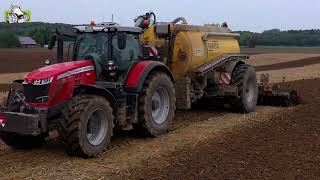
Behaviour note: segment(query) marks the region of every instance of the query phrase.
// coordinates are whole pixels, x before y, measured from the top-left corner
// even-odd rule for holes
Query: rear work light
[[[5,116],[0,112],[0,127],[5,127],[7,120]]]

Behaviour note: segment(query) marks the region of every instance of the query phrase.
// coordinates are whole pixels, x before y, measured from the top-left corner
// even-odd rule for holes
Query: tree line
[[[320,46],[320,29],[306,30],[294,30],[282,31],[278,29],[271,29],[273,30],[268,30],[261,33],[256,33],[248,31],[239,31],[240,35],[240,45],[245,46],[250,46],[250,44],[254,43],[255,45],[266,46],[303,46],[307,47],[312,46]]]
[[[57,23],[50,23],[34,22],[32,23],[22,23],[12,24],[4,23],[0,23],[0,48],[12,48],[21,47],[20,42],[19,44],[18,36],[27,36],[32,38],[33,39],[42,47],[47,44],[52,33],[54,33],[56,29],[59,29],[59,31],[67,33],[72,33],[72,29],[73,25]]]
[[[271,29],[273,30],[268,30],[261,33],[257,33],[248,31],[237,31],[241,34],[240,41],[241,46],[257,45],[266,46],[320,46],[320,29],[308,30],[296,30],[282,31],[278,29]],[[63,32],[71,34],[73,25],[68,24],[56,23],[50,23],[34,22],[32,23],[11,24],[5,23],[0,23],[0,48],[13,48],[21,46],[18,40],[18,36],[28,36],[32,38],[41,46],[43,46],[48,43],[50,35],[55,32],[56,28]]]

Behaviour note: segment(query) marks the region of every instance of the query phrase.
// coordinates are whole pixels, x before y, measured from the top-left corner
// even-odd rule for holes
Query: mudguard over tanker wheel
[[[175,90],[172,81],[168,75],[160,72],[161,73],[156,73],[151,75],[146,81],[144,85],[143,89],[139,98],[139,119],[141,122],[138,127],[138,131],[143,131],[143,134],[147,135],[156,136],[163,134],[169,131],[170,127],[172,123],[176,107],[175,104],[176,99],[175,96]]]
[[[103,97],[91,95],[78,95],[72,100],[63,112],[65,118],[61,118],[59,132],[60,136],[68,154],[72,156],[89,157],[95,157],[109,148],[111,138],[113,129],[113,111],[108,101]]]
[[[40,147],[45,143],[45,139],[47,136],[47,134],[40,135],[36,136],[28,135],[21,135],[14,133],[5,132],[1,132],[0,135],[0,139],[4,141],[7,145],[15,149],[22,150],[30,149]]]
[[[232,77],[231,82],[238,87],[238,97],[232,102],[232,106],[235,111],[243,113],[247,113],[255,111],[256,105],[257,105],[258,95],[258,85],[256,77],[256,73],[253,67],[247,64],[241,64],[235,68],[232,74]]]

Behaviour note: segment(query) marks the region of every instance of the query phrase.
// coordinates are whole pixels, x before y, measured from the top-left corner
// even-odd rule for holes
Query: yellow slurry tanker
[[[254,68],[244,62],[249,57],[240,53],[239,41],[240,35],[229,30],[225,22],[222,26],[216,25],[211,25],[201,26],[189,25],[186,19],[182,17],[177,18],[171,22],[156,22],[155,16],[152,12],[138,17],[135,21],[136,25],[144,30],[140,37],[140,41],[144,48],[145,55],[149,55],[163,62],[169,67],[172,72],[176,85],[177,108],[182,109],[187,109],[191,108],[192,103],[202,99],[208,99],[222,103],[231,105],[235,110],[243,112],[249,112],[254,111],[257,103],[258,95],[258,85]]]

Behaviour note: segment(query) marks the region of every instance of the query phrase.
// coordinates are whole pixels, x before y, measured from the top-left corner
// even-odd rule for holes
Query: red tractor
[[[0,135],[2,140],[11,147],[19,149],[32,148],[44,143],[50,131],[58,130],[67,153],[72,156],[93,157],[105,151],[109,146],[111,137],[114,129],[136,128],[148,135],[155,136],[165,133],[169,130],[174,116],[176,100],[172,74],[165,64],[159,61],[143,60],[139,44],[139,35],[142,29],[131,27],[122,27],[112,24],[101,24],[103,25],[78,26],[74,28],[76,32],[76,40],[73,50],[73,62],[63,62],[63,40],[65,36],[58,33],[50,40],[57,43],[58,63],[38,69],[26,75],[24,80],[16,81],[22,85],[22,89],[11,89],[6,102],[4,110],[0,115]]]

